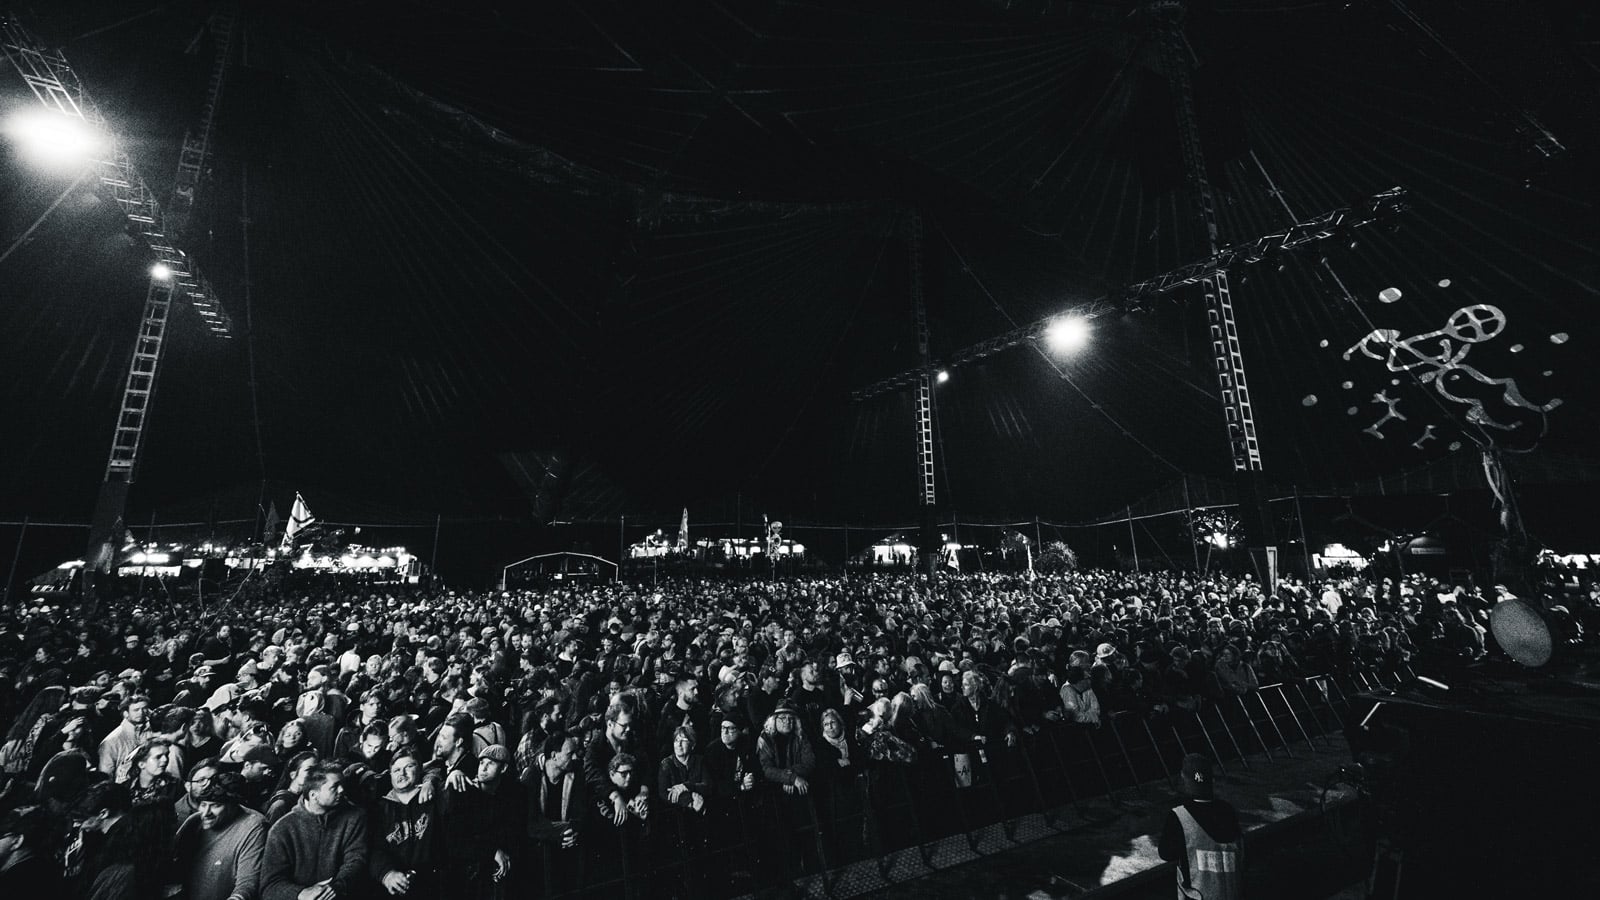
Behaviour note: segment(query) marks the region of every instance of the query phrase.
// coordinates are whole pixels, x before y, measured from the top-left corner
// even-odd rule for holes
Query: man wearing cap
[[[1214,789],[1215,767],[1211,758],[1195,753],[1183,758],[1181,787],[1186,799],[1165,817],[1157,849],[1162,859],[1177,864],[1177,897],[1181,900],[1238,900],[1242,890],[1242,832],[1236,810],[1228,802],[1216,798]]]
[[[264,815],[242,805],[242,778],[232,773],[219,773],[198,793],[197,810],[180,825],[175,843],[176,873],[183,881],[185,900],[252,900],[259,896],[260,874],[267,833],[267,824]]]
[[[261,811],[275,789],[275,778],[280,762],[270,746],[264,745],[255,745],[246,750],[242,757],[239,773],[243,779],[239,789],[242,804]]]
[[[491,897],[502,891],[512,867],[512,855],[524,831],[527,812],[526,793],[514,774],[508,774],[513,759],[507,746],[496,744],[486,747],[477,758],[477,776],[469,781],[460,773],[452,773],[441,806],[444,855],[443,883],[457,889],[457,897]]]
[[[255,661],[247,660],[239,666],[233,682],[219,686],[204,703],[205,708],[215,711],[239,701],[243,695],[259,689],[259,670]]]

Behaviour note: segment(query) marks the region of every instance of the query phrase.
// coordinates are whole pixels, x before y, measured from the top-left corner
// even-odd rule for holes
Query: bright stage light
[[[950,380],[950,373],[946,370],[940,370],[936,376],[936,381],[941,384]]]
[[[31,163],[43,169],[70,174],[78,173],[102,146],[102,138],[85,120],[50,110],[37,108],[14,114],[7,119],[4,130],[8,136],[18,144],[21,155]]]
[[[156,263],[151,268],[150,272],[151,276],[158,280],[165,281],[170,279],[172,275],[172,270],[164,263]]]
[[[1052,353],[1060,355],[1073,353],[1087,345],[1092,332],[1088,320],[1076,315],[1062,315],[1053,319],[1046,328],[1045,335],[1046,345]]]
[[[1225,549],[1230,545],[1230,541],[1228,535],[1222,532],[1214,532],[1210,538],[1212,544],[1219,549]]]

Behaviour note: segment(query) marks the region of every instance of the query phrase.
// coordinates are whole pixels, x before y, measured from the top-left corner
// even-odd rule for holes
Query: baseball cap
[[[242,757],[241,762],[258,762],[265,763],[269,769],[277,769],[279,762],[277,756],[270,747],[263,745],[258,745],[249,749]]]
[[[1182,784],[1187,794],[1198,799],[1212,799],[1214,791],[1215,764],[1210,758],[1198,753],[1191,753],[1184,757],[1182,768]]]
[[[486,747],[477,754],[479,759],[490,759],[507,766],[511,761],[512,757],[510,750],[506,746],[499,744],[494,744]]]

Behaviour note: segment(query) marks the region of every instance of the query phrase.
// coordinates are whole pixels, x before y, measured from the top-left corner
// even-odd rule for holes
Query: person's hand
[[[336,893],[330,884],[320,883],[303,888],[297,895],[298,900],[334,900]]]
[[[459,792],[465,791],[470,783],[469,779],[463,771],[456,770],[449,773],[445,782],[446,786],[452,790]]]
[[[628,803],[628,809],[632,811],[635,815],[642,819],[646,817],[649,807],[647,794],[641,793]]]
[[[435,786],[434,782],[425,778],[419,784],[417,797],[418,801],[424,804],[431,802],[435,793]]]
[[[495,868],[493,875],[493,879],[496,883],[502,881],[509,873],[511,866],[511,860],[508,854],[503,850],[497,849],[494,854]]]
[[[390,895],[399,895],[408,892],[410,888],[410,876],[406,873],[396,870],[391,870],[381,878],[381,884]]]
[[[671,787],[668,792],[668,798],[669,802],[676,803],[682,795],[688,789],[682,783]]]
[[[629,807],[626,801],[618,794],[613,800],[612,818],[615,825],[620,827],[626,821]]]
[[[748,772],[744,774],[741,786],[741,789],[747,791],[753,789],[755,783],[753,773]]]
[[[786,794],[793,795],[796,793],[795,789],[793,785],[783,785],[782,789]]]
[[[1014,747],[1017,743],[1017,736],[1015,732],[1007,732],[1005,739],[1006,745],[1009,747]]]
[[[974,739],[977,744],[982,745],[987,744],[987,735],[975,735]]]
[[[693,810],[697,812],[702,812],[705,807],[705,799],[700,793],[691,793],[691,801],[690,805]]]
[[[809,785],[806,779],[802,776],[796,775],[793,780],[793,786],[797,794],[802,795],[806,795],[809,789]]]
[[[561,849],[569,849],[575,846],[577,842],[577,831],[571,824],[563,822],[559,830]]]

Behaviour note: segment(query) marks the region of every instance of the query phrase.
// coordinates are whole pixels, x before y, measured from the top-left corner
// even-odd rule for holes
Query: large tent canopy
[[[935,358],[1209,254],[1183,166],[1178,110],[1150,10],[1137,3],[955,0],[502,4],[386,2],[244,4],[191,244],[236,325],[234,340],[214,340],[187,309],[174,322],[134,496],[145,504],[268,479],[451,516],[585,518],[690,507],[713,521],[735,507],[813,521],[905,518],[919,500],[913,397],[903,390],[855,402],[850,391],[919,364],[911,295],[920,281]],[[1600,458],[1596,397],[1600,245],[1596,214],[1600,16],[1577,5],[1516,2],[1233,2],[1191,3],[1183,43],[1222,243],[1240,242],[1399,185],[1411,208],[1387,221],[1237,270],[1231,279],[1268,480],[1326,492],[1473,456],[1483,442],[1578,460]],[[1219,478],[1231,470],[1203,298],[1196,287],[1160,297],[1149,311],[1097,318],[1088,347],[1054,361],[1028,344],[954,370],[936,389],[939,504],[975,516],[1092,520],[1187,476]],[[114,205],[88,183],[30,166],[10,140],[0,143],[0,235],[8,246],[39,223],[0,264],[1,512],[86,517],[101,473],[144,295],[146,256]],[[215,43],[206,21],[222,4],[65,0],[17,10],[31,30],[65,52],[159,195],[169,189],[183,135],[198,120]],[[1386,369],[1387,343],[1344,353],[1381,328],[1435,362],[1404,373]],[[14,70],[0,84],[6,111],[38,105]]]

